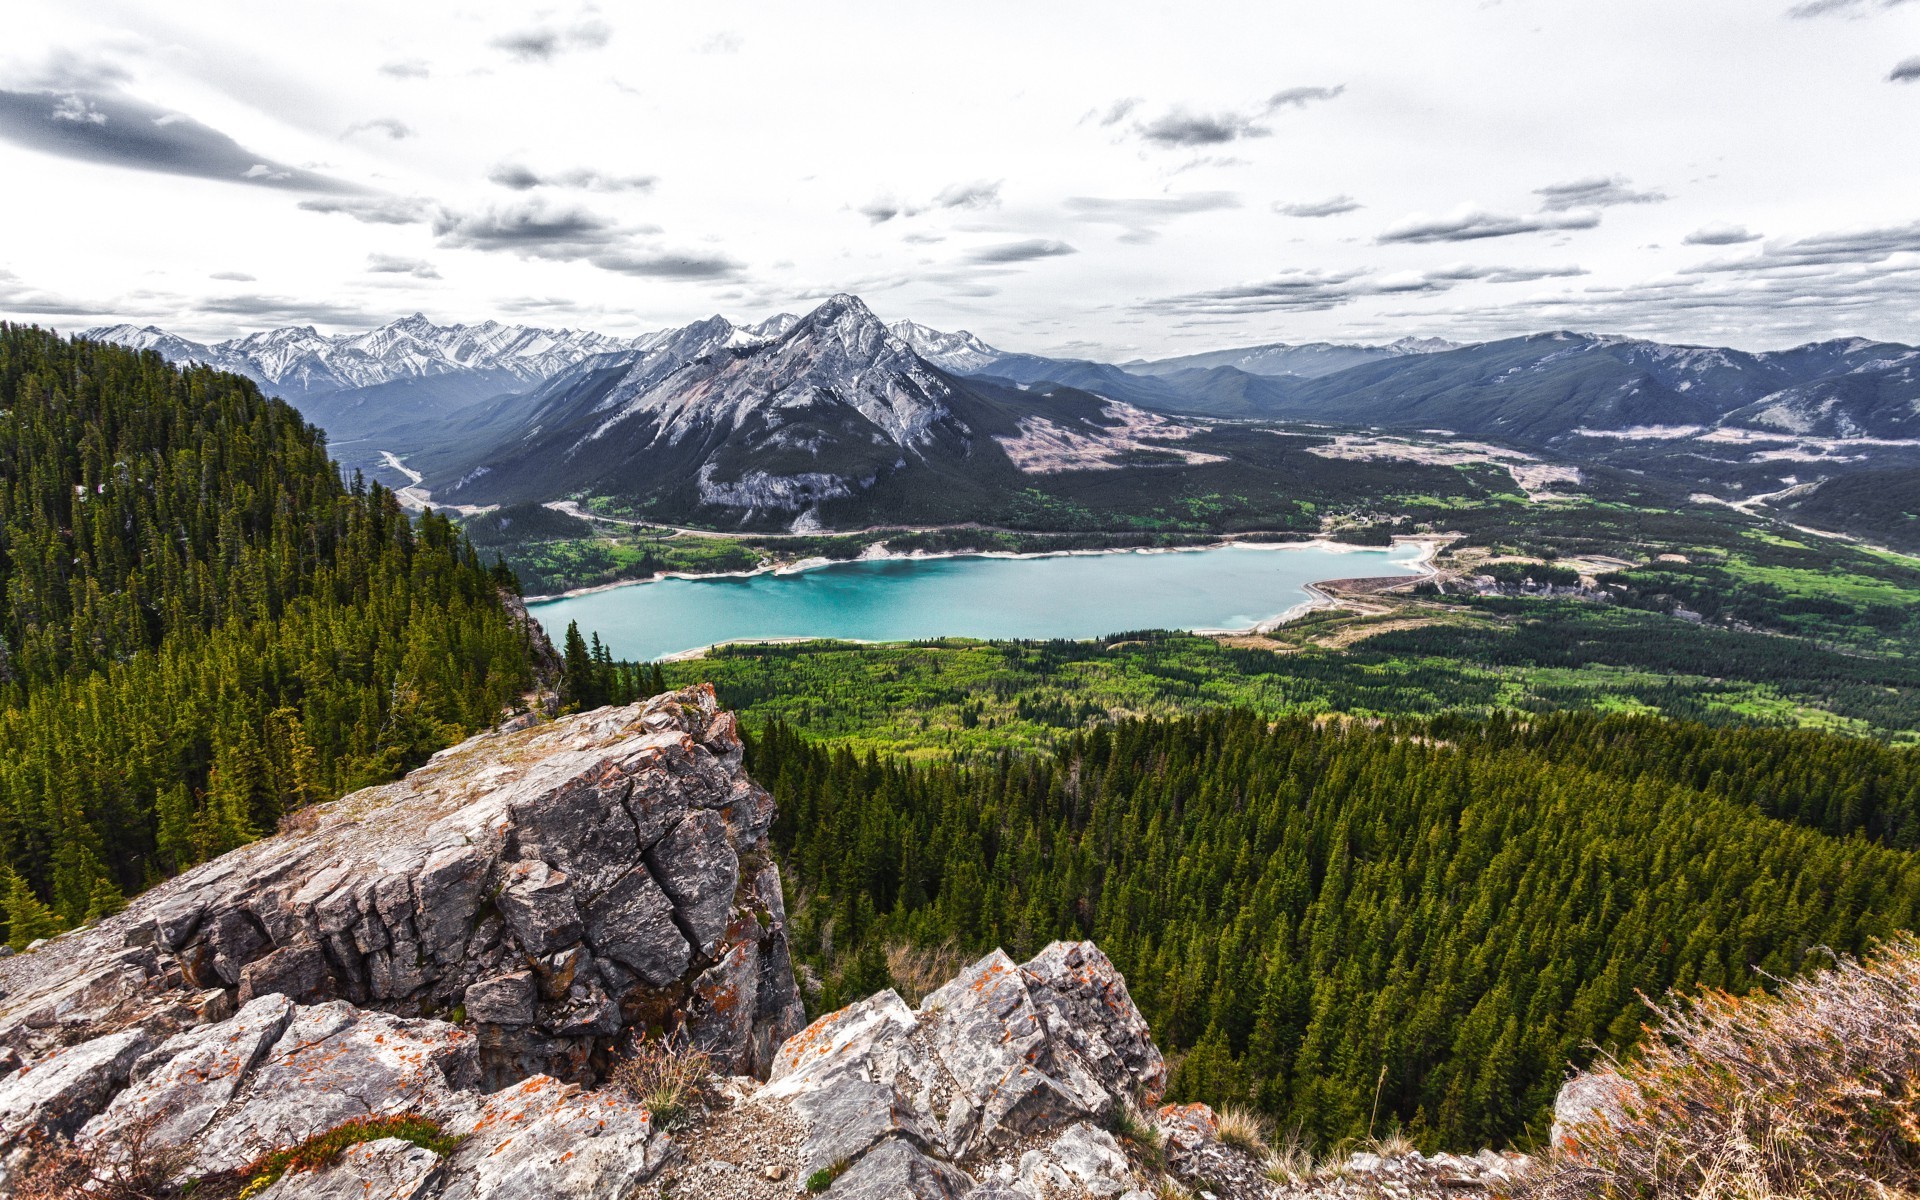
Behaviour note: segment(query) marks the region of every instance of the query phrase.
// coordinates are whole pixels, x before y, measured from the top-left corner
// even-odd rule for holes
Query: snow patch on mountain
[[[81,336],[159,352],[171,361],[196,363],[244,375],[267,387],[313,395],[462,371],[497,371],[530,384],[549,377],[592,356],[632,349],[646,341],[566,329],[553,330],[492,321],[442,326],[417,313],[363,333],[324,335],[311,326],[282,327],[212,344],[191,341],[151,326],[117,325],[86,330]]]
[[[906,344],[923,359],[944,370],[965,374],[977,372],[1005,356],[1001,352],[983,342],[970,331],[943,332],[906,319],[888,325],[889,332]]]

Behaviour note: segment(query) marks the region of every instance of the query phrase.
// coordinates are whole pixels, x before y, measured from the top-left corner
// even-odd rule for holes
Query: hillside
[[[0,865],[15,942],[116,907],[128,893],[271,830],[288,813],[357,785],[388,778],[473,729],[489,726],[533,683],[529,638],[494,578],[445,519],[410,521],[384,488],[341,482],[319,431],[245,379],[211,369],[170,367],[160,355],[0,325],[0,572],[6,583],[0,630]]]

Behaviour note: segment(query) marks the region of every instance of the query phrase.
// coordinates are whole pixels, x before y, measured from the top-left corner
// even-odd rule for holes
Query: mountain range
[[[293,401],[340,445],[404,454],[439,503],[489,505],[592,495],[619,497],[665,519],[763,523],[834,510],[850,521],[885,513],[939,518],[938,495],[965,509],[972,499],[1018,495],[1036,474],[1199,465],[1222,457],[1191,438],[1225,420],[1472,437],[1746,495],[1801,484],[1792,462],[1830,473],[1920,444],[1920,349],[1850,338],[1761,353],[1560,331],[1466,345],[1425,338],[1371,345],[1279,343],[1119,364],[1001,351],[967,331],[946,332],[905,320],[885,325],[857,297],[837,295],[808,312],[740,326],[720,316],[631,338],[485,322],[441,327],[418,314],[361,334],[322,335],[310,327],[275,330],[207,345],[151,327],[111,326],[86,335],[238,372]]]

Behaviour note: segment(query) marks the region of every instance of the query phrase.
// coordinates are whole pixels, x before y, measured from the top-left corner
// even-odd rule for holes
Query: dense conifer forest
[[[1649,1014],[1641,997],[1705,986],[1743,992],[1920,921],[1920,860],[1897,847],[1913,844],[1916,779],[1912,752],[1826,734],[1702,726],[1592,713],[1382,720],[1282,718],[1221,709],[1189,717],[1122,722],[1074,734],[1054,753],[922,764],[816,744],[777,722],[754,745],[752,767],[780,801],[776,838],[799,890],[794,932],[830,1007],[892,982],[885,948],[904,944],[970,953],[999,944],[1020,957],[1056,937],[1093,937],[1120,966],[1163,1047],[1181,1053],[1173,1096],[1254,1105],[1322,1145],[1398,1125],[1423,1144],[1465,1148],[1544,1136],[1549,1105],[1570,1064],[1631,1041]]]
[[[532,681],[527,639],[501,602],[512,576],[487,570],[455,528],[438,515],[411,520],[385,488],[340,479],[320,431],[240,377],[23,327],[0,325],[0,895],[11,943],[24,941],[120,905],[123,895],[271,830],[286,812],[395,775],[460,736],[491,724]]]

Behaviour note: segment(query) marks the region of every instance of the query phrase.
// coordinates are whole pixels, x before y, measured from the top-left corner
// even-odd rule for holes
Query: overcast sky
[[[973,331],[1007,348],[1121,358],[1271,341],[1481,338],[1562,327],[1758,348],[1851,333],[1920,343],[1920,0],[1404,0],[907,4],[840,1],[524,7],[432,3],[119,3],[103,0],[12,0],[0,67],[0,314],[70,329],[126,319],[208,339],[289,323],[360,329],[418,310],[441,322],[489,318],[628,334],[719,313],[747,321],[851,290],[884,316]]]

